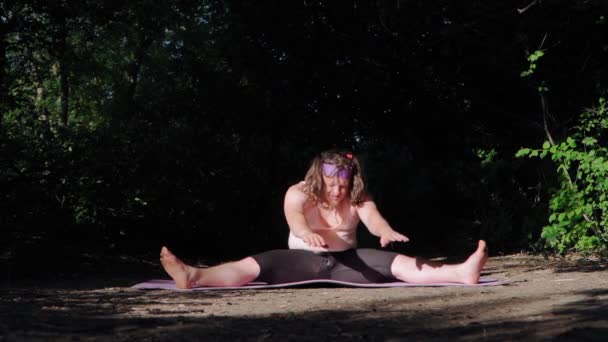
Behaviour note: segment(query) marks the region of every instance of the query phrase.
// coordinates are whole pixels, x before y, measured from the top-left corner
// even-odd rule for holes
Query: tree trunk
[[[2,121],[4,117],[4,113],[8,110],[8,90],[6,85],[8,84],[6,69],[6,56],[5,52],[6,50],[6,46],[4,42],[4,36],[0,36],[0,133],[2,130]]]
[[[67,126],[68,122],[69,104],[69,77],[68,72],[64,58],[61,59],[59,66],[60,87],[61,89],[60,95],[61,105],[61,110],[60,114],[62,123]]]
[[[140,31],[137,36],[137,40],[135,43],[136,48],[135,53],[135,59],[127,66],[127,71],[129,78],[129,84],[127,96],[129,110],[133,112],[133,115],[138,109],[138,105],[136,99],[137,89],[141,70],[146,53],[153,41],[152,37],[147,36],[145,32]]]
[[[61,121],[66,127],[68,123],[69,103],[69,73],[67,65],[67,34],[66,19],[64,15],[61,19],[60,25],[58,51],[60,87],[60,115]]]
[[[8,82],[6,68],[7,68],[6,59],[6,48],[5,33],[4,28],[0,28],[0,92],[0,132],[2,131],[3,123],[3,118],[6,112],[9,108],[9,103],[8,88],[7,86]]]

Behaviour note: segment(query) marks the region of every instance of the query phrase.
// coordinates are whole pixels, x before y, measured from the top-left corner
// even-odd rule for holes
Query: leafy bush
[[[541,236],[550,248],[554,248],[563,253],[573,248],[580,252],[586,253],[604,251],[608,248],[608,153],[606,131],[608,127],[608,111],[606,99],[601,98],[597,107],[584,112],[581,116],[579,125],[573,128],[572,134],[559,143],[545,141],[541,149],[522,148],[517,152],[516,157],[544,158],[549,156],[557,167],[556,171],[561,175],[559,188],[552,194],[549,207],[550,213],[548,224],[543,229]]]

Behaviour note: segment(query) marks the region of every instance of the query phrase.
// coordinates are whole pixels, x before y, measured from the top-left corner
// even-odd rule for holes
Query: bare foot
[[[164,269],[171,277],[176,283],[176,287],[183,289],[191,288],[192,286],[190,278],[191,278],[190,274],[192,273],[192,267],[185,264],[173,254],[165,247],[163,246],[161,250],[160,256],[160,260]]]
[[[481,271],[487,261],[488,257],[488,250],[486,242],[483,240],[479,240],[477,250],[467,258],[467,260],[461,265],[462,277],[462,282],[466,284],[477,284],[479,281]]]

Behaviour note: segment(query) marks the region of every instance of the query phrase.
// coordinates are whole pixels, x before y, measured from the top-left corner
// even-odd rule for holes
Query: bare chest
[[[351,230],[358,222],[358,215],[355,209],[351,206],[343,206],[340,208],[330,209],[312,205],[305,209],[304,214],[311,229],[316,230],[328,229],[337,230]]]

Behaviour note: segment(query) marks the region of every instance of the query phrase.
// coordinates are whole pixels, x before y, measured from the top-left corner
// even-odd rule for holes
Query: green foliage
[[[519,75],[522,77],[526,77],[530,76],[534,73],[537,68],[537,64],[540,59],[545,55],[544,51],[540,50],[536,50],[527,57],[529,64],[528,70],[524,71]]]
[[[495,162],[495,160],[497,156],[497,152],[495,148],[492,148],[488,150],[481,149],[477,149],[476,154],[479,159],[482,166],[488,166]]]
[[[560,186],[552,195],[550,202],[550,214],[547,225],[543,228],[542,237],[548,245],[562,253],[574,248],[578,251],[586,253],[604,250],[608,249],[608,149],[606,145],[606,131],[608,127],[608,107],[605,99],[601,98],[597,108],[587,110],[581,116],[579,125],[574,127],[572,134],[559,143],[552,144],[548,141],[544,142],[541,149],[521,148],[515,156],[520,157],[550,158],[555,164],[560,177]]]
[[[406,231],[426,230],[432,238],[452,239],[445,233],[488,237],[495,251],[522,250],[536,237],[545,204],[535,168],[512,160],[514,141],[527,146],[537,135],[538,89],[560,122],[571,123],[577,107],[606,87],[605,34],[596,25],[605,25],[605,10],[597,1],[543,2],[544,10],[517,15],[509,3],[429,1],[350,3],[338,2],[162,1],[86,2],[1,1],[0,42],[0,185],[3,191],[0,225],[7,230],[36,236],[66,229],[73,240],[102,236],[102,240],[149,247],[154,236],[180,236],[192,243],[193,250],[215,254],[209,247],[243,252],[247,248],[259,250],[260,241],[272,236],[271,247],[283,246],[286,232],[280,204],[286,184],[299,181],[311,155],[328,146],[350,146],[375,152],[369,186],[376,187],[383,211]],[[225,236],[243,235],[242,249]],[[526,85],[522,77],[534,83],[533,93]]]

